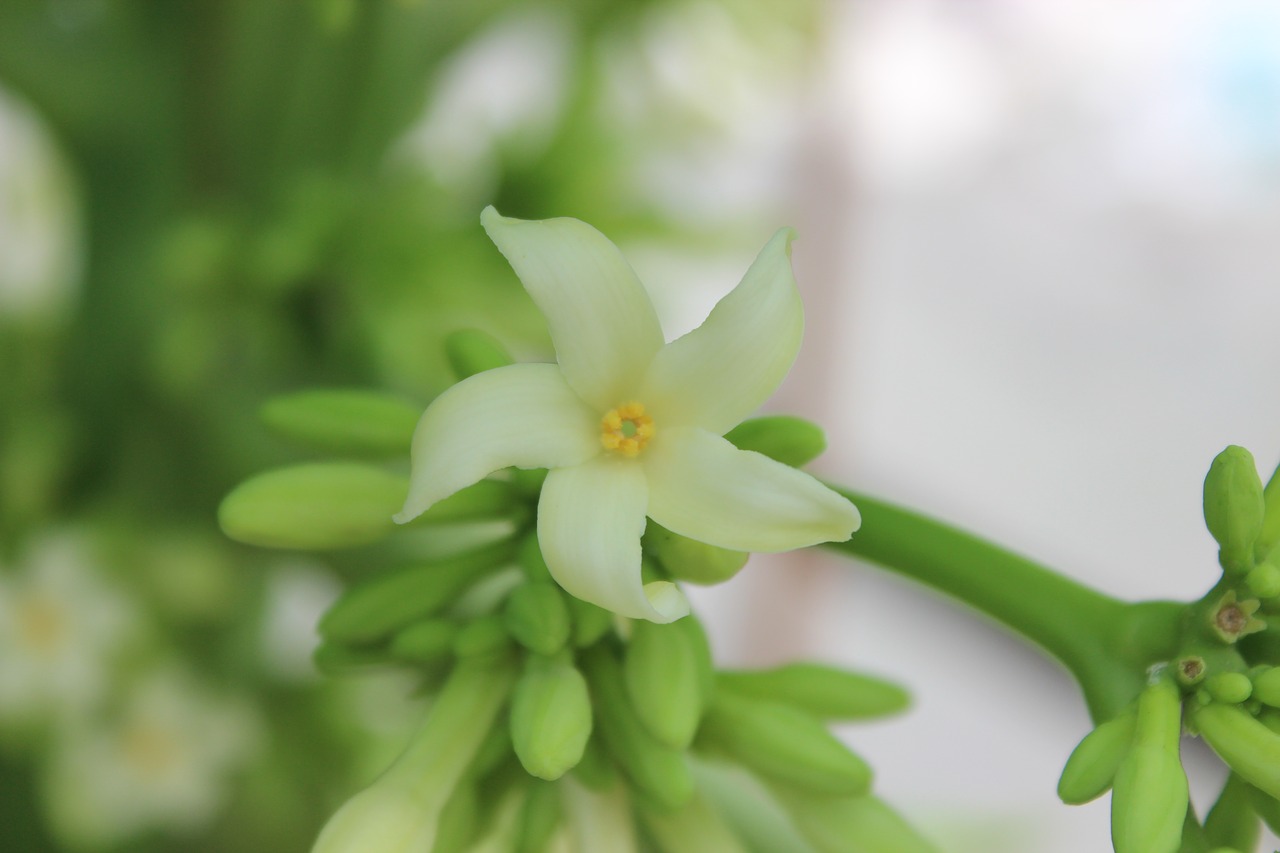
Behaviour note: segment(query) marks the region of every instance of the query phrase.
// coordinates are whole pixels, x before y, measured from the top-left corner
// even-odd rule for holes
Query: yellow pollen
[[[654,435],[655,429],[652,418],[645,414],[645,407],[639,402],[632,401],[623,404],[605,414],[601,420],[601,443],[607,449],[629,458],[635,458]]]

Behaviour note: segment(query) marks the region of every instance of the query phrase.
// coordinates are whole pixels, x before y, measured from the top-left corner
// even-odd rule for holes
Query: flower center
[[[601,443],[608,450],[629,458],[635,458],[654,435],[655,429],[652,418],[645,414],[645,407],[641,403],[633,401],[619,406],[607,412],[601,420]]]

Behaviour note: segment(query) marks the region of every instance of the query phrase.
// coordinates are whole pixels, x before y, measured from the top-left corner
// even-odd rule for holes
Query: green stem
[[[860,508],[864,523],[852,539],[828,547],[875,563],[952,596],[1026,638],[1060,661],[1080,683],[1094,720],[1108,719],[1136,696],[1148,665],[1171,655],[1176,647],[1183,605],[1172,602],[1125,603],[1083,585],[1037,563],[943,523],[869,497],[837,488]]]

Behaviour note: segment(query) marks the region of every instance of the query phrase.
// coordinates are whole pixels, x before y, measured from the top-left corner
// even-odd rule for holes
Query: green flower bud
[[[1240,704],[1249,699],[1252,692],[1253,686],[1248,676],[1242,673],[1229,672],[1214,675],[1205,680],[1205,689],[1214,700],[1228,704]]]
[[[392,656],[398,660],[415,663],[430,663],[442,660],[452,654],[453,644],[460,627],[455,621],[444,619],[427,619],[415,623],[395,634],[390,643],[389,650]]]
[[[429,564],[412,566],[388,572],[355,586],[342,595],[320,621],[319,632],[327,639],[353,644],[373,642],[437,612],[473,583],[499,569],[511,558],[511,544],[500,542]]]
[[[641,810],[643,822],[664,853],[748,853],[748,849],[716,810],[701,795],[696,795],[680,809],[665,812],[646,809]]]
[[[405,526],[416,527],[437,524],[453,524],[463,522],[493,520],[509,516],[522,507],[517,499],[516,491],[511,483],[487,479],[477,482],[440,501]]]
[[[613,627],[613,614],[598,606],[569,595],[568,604],[571,615],[573,642],[576,647],[583,648],[593,645]]]
[[[639,620],[634,623],[624,656],[623,674],[631,705],[640,721],[655,738],[672,747],[683,750],[691,743],[703,711],[703,695],[693,638],[678,623],[660,624]]]
[[[1274,798],[1280,798],[1280,737],[1243,709],[1235,705],[1212,703],[1193,710],[1194,720],[1202,738],[1236,774]]]
[[[1244,571],[1252,564],[1254,543],[1262,531],[1265,511],[1262,486],[1253,457],[1246,449],[1234,445],[1226,447],[1214,460],[1204,482],[1204,515],[1207,527],[1220,546],[1220,561],[1226,571]]]
[[[791,706],[742,696],[726,691],[718,691],[704,720],[699,738],[744,766],[772,780],[789,784],[812,794],[835,796],[858,796],[868,793],[872,774],[868,766],[814,717]]]
[[[876,797],[869,795],[853,797],[818,797],[773,785],[774,793],[804,837],[812,844],[818,853],[847,853],[851,851],[882,851],[896,853],[937,853],[938,848],[922,836],[899,815]]]
[[[1254,677],[1253,684],[1252,696],[1267,705],[1274,707],[1280,707],[1280,667],[1271,667]]]
[[[327,676],[341,676],[375,667],[391,665],[394,661],[387,650],[379,648],[361,648],[326,642],[322,642],[314,651],[312,657],[318,671]]]
[[[1262,599],[1269,599],[1280,597],[1280,568],[1268,562],[1251,569],[1245,579],[1246,585],[1252,594]],[[1280,517],[1279,512],[1276,517]]]
[[[626,693],[620,666],[609,649],[598,646],[585,653],[583,660],[598,714],[598,723],[606,746],[637,792],[658,808],[671,810],[679,808],[692,798],[694,783],[688,764],[682,751],[666,745],[655,739],[638,719]]]
[[[1264,559],[1275,550],[1280,543],[1280,467],[1277,468],[1266,485],[1264,492],[1264,501],[1265,507],[1262,528],[1255,542],[1255,556],[1260,560]],[[1280,553],[1275,556],[1280,557]]]
[[[1074,805],[1086,803],[1100,796],[1110,789],[1119,766],[1128,753],[1134,734],[1137,716],[1134,709],[1130,708],[1116,717],[1101,724],[1084,737],[1070,755],[1058,784],[1058,794],[1064,803]]]
[[[741,671],[727,671],[719,674],[718,683],[725,689],[743,695],[788,704],[824,720],[861,720],[894,714],[905,710],[910,703],[910,696],[904,688],[882,679],[816,663],[795,663],[767,670]]]
[[[375,542],[392,532],[395,526],[390,517],[401,508],[408,486],[407,479],[375,467],[353,463],[313,463],[268,471],[242,482],[223,499],[218,512],[219,522],[226,535],[243,543],[265,547],[310,550],[346,548]]]
[[[690,648],[693,654],[697,669],[699,690],[703,709],[707,707],[714,697],[716,691],[717,677],[708,638],[701,622],[693,613],[671,624],[677,625],[687,635]]]
[[[326,823],[311,853],[366,853],[372,849],[384,853],[416,853],[432,849],[444,807],[508,697],[515,675],[514,666],[507,661],[487,660],[461,663],[450,676],[423,725],[391,767],[370,786],[346,802]]]
[[[1179,753],[1181,697],[1172,679],[1161,678],[1145,688],[1139,698],[1134,738],[1128,753],[1121,762],[1115,776],[1111,815],[1113,845],[1116,853],[1174,853],[1179,849],[1188,802],[1188,786]]]
[[[460,629],[454,640],[453,647],[454,654],[460,658],[478,658],[504,654],[511,648],[511,639],[501,618],[495,615],[475,618]]]
[[[558,786],[546,782],[536,781],[529,786],[529,790],[524,802],[519,822],[518,838],[514,853],[545,853],[553,836],[563,817],[563,810]]]
[[[556,585],[549,581],[523,583],[510,593],[503,608],[503,618],[507,631],[519,642],[531,651],[544,655],[552,655],[564,648],[569,641],[572,629],[569,610],[564,595]]]
[[[650,520],[645,534],[644,545],[645,551],[661,562],[662,566],[672,578],[700,585],[714,585],[730,579],[744,567],[749,557],[749,553],[724,549],[688,538],[672,532]]]
[[[724,437],[740,449],[758,452],[784,464],[799,467],[813,460],[826,449],[826,440],[821,428],[809,421],[793,416],[774,415],[755,418],[742,422]]]
[[[413,433],[423,408],[385,393],[361,390],[312,390],[270,399],[258,413],[267,427],[281,437],[307,447],[336,453],[378,456],[404,456],[408,454]]]
[[[550,781],[558,779],[581,759],[593,726],[593,715],[585,679],[568,658],[547,658],[534,655],[529,657],[516,687],[511,711],[510,728],[512,743],[519,760],[529,774]]]
[[[1217,800],[1206,816],[1204,823],[1205,843],[1224,849],[1255,850],[1260,834],[1259,820],[1252,806],[1251,786],[1237,775],[1231,773]]]
[[[446,355],[451,367],[460,380],[464,379],[481,372],[513,364],[514,360],[499,341],[491,335],[479,330],[469,329],[452,332],[445,340]]]

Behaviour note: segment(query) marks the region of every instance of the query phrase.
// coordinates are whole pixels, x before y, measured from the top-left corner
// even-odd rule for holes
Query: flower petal
[[[402,511],[393,518],[398,523],[408,523],[438,501],[504,467],[537,468],[576,465],[601,452],[597,415],[582,403],[554,364],[513,364],[479,373],[449,388],[431,403],[417,425],[412,442],[409,492]]]
[[[809,475],[754,452],[740,450],[721,437],[695,427],[668,431],[655,438],[642,458],[649,485],[649,516],[665,527],[684,536],[724,548],[743,551],[778,552],[830,541],[845,541],[860,524],[860,516],[853,504]]]
[[[606,455],[577,466],[550,471],[543,487],[538,509],[538,537],[547,566],[558,583],[572,595],[624,616],[666,623],[688,614],[688,603],[675,585],[664,582],[642,584],[640,539],[644,530],[648,493],[643,466],[633,461],[612,458]]]
[[[659,426],[697,426],[721,436],[752,413],[772,394],[788,372],[798,352],[803,333],[803,309],[790,264],[790,243],[795,234],[789,229],[782,229],[768,242],[737,287],[718,302],[702,325],[663,348],[654,359],[638,398],[650,407]]]
[[[482,212],[481,220],[489,236],[505,256],[547,320],[559,362],[568,382],[584,400],[603,412],[631,398],[653,357],[663,345],[662,331],[650,298],[618,249],[598,231],[577,219],[564,218],[534,221],[501,217],[491,205]]]

